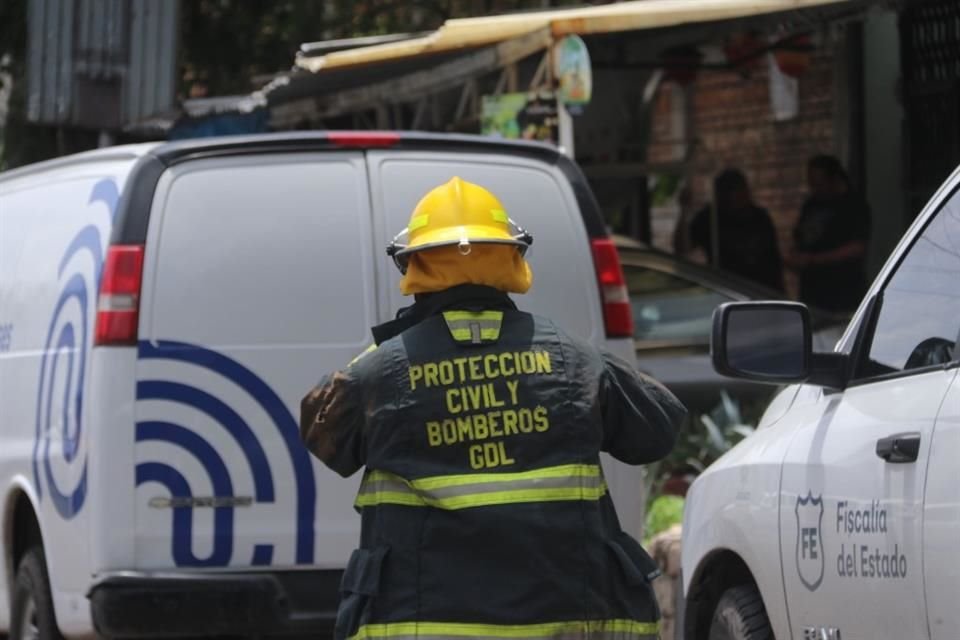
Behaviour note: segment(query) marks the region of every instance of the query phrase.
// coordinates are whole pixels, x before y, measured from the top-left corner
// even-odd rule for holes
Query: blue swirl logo
[[[63,519],[73,519],[83,508],[87,492],[87,455],[80,455],[83,432],[83,392],[85,368],[91,340],[93,320],[105,248],[99,227],[88,223],[73,237],[59,263],[57,276],[62,285],[48,328],[40,368],[36,409],[36,429],[32,461],[34,480],[38,498],[42,501],[45,488],[57,512]],[[95,184],[87,204],[103,203],[113,219],[119,194],[116,182],[112,179],[103,179]],[[62,444],[59,459],[50,448],[58,420],[61,428],[60,440]],[[64,483],[64,477],[75,478],[72,482]],[[55,415],[58,404],[62,407],[60,415]]]
[[[292,469],[296,493],[295,515],[290,524],[295,532],[295,563],[310,564],[314,559],[316,492],[314,473],[309,454],[300,442],[298,425],[284,403],[268,385],[249,369],[220,353],[195,345],[170,341],[150,342],[140,341],[138,360],[166,361],[199,367],[207,380],[226,379],[252,399],[273,424],[259,437],[249,421],[228,404],[210,393],[184,382],[187,376],[170,379],[143,379],[137,381],[137,400],[173,403],[195,414],[206,426],[214,422],[242,452],[242,468],[232,470],[252,478],[254,504],[275,502],[276,482],[261,437],[281,442]],[[209,554],[201,556],[194,549],[194,513],[196,494],[185,472],[167,461],[154,460],[138,462],[135,469],[136,484],[158,483],[169,493],[173,519],[172,552],[176,566],[210,567],[230,565],[234,555],[235,492],[236,481],[227,462],[211,441],[213,433],[204,434],[199,425],[178,424],[169,419],[137,421],[136,443],[161,442],[185,452],[201,466],[208,479],[197,481],[213,488],[213,500],[202,500],[213,507],[213,546]],[[254,544],[250,565],[269,565],[273,562],[274,544]],[[186,415],[181,411],[163,410],[158,416]]]

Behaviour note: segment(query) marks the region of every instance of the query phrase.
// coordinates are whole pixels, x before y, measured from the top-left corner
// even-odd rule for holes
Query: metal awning
[[[424,99],[452,89],[462,89],[454,115],[470,110],[463,108],[476,101],[475,78],[502,71],[547,50],[557,38],[570,34],[584,35],[592,44],[611,39],[630,42],[634,55],[630,64],[656,68],[658,53],[672,46],[709,41],[734,29],[782,27],[795,31],[838,20],[855,19],[869,6],[881,0],[634,0],[607,5],[450,20],[432,33],[392,34],[302,45],[293,70],[276,75],[254,94],[181,105],[178,116],[197,117],[198,113],[249,112],[251,105],[270,110],[271,126],[281,129],[323,125],[325,120],[376,108],[391,108],[404,103],[414,105],[417,114],[409,127],[417,128],[426,108]],[[643,39],[630,35],[643,30]],[[388,121],[376,126],[392,127]]]
[[[836,5],[853,4],[850,0],[633,0],[614,4],[563,10],[556,10],[449,20],[436,31],[423,37],[329,53],[322,56],[297,58],[297,67],[314,72],[367,65],[497,44],[537,32],[548,31],[554,38],[570,34],[587,35],[616,33],[739,19]]]

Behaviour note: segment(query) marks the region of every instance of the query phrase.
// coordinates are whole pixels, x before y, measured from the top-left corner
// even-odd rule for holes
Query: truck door
[[[300,442],[298,430],[299,400],[324,374],[342,367],[370,343],[369,327],[377,322],[369,204],[363,153],[290,153],[214,157],[180,162],[166,171],[157,186],[146,251],[137,374],[136,435],[136,561],[138,568],[189,567],[280,567],[315,565],[327,568],[343,567],[359,536],[359,519],[351,508],[359,477],[346,482],[312,458]]]
[[[960,565],[960,544],[957,533],[960,528],[960,487],[957,462],[960,457],[960,376],[956,376],[944,401],[936,424],[931,445],[924,502],[923,533],[925,591],[931,640],[954,640],[960,628]],[[960,360],[960,353],[954,350],[954,361]]]
[[[824,391],[819,401],[807,407],[783,464],[780,504],[781,555],[786,597],[793,637],[892,638],[928,638],[924,592],[923,497],[935,423],[955,373],[954,349],[960,325],[960,195],[955,191],[945,195],[925,228],[921,228],[877,293],[874,311],[864,322],[872,328],[855,357],[853,380],[843,392]]]
[[[603,339],[603,321],[589,240],[572,191],[560,173],[538,161],[507,155],[412,151],[375,151],[367,152],[374,211],[380,224],[380,242],[384,248],[393,236],[406,226],[417,203],[429,190],[457,176],[490,189],[503,203],[509,214],[534,235],[534,244],[528,254],[534,272],[535,284],[527,294],[514,297],[521,308],[552,318],[566,331],[583,339],[598,342]],[[400,308],[412,304],[412,298],[403,298],[398,287],[400,274],[385,256],[377,266],[382,268],[380,283],[386,294],[391,316]]]

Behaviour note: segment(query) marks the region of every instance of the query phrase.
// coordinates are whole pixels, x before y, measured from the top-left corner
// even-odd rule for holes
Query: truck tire
[[[749,584],[731,588],[724,591],[719,600],[711,621],[708,640],[773,640],[774,636],[760,595],[755,585]]]
[[[18,567],[15,578],[12,598],[11,623],[9,640],[63,640],[56,623],[44,553],[41,547],[35,545],[25,553]]]

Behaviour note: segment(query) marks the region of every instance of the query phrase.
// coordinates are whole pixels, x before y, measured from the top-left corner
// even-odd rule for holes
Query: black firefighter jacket
[[[628,464],[650,463],[670,452],[685,410],[665,388],[616,359],[560,332],[551,321],[518,311],[507,296],[492,289],[467,285],[425,297],[397,320],[373,329],[377,344],[343,370],[326,377],[302,400],[301,437],[311,452],[344,477],[366,467],[356,505],[362,516],[361,541],[343,576],[336,638],[494,638],[635,639],[656,637],[659,614],[650,583],[659,571],[640,545],[621,529],[600,468],[601,450]]]

